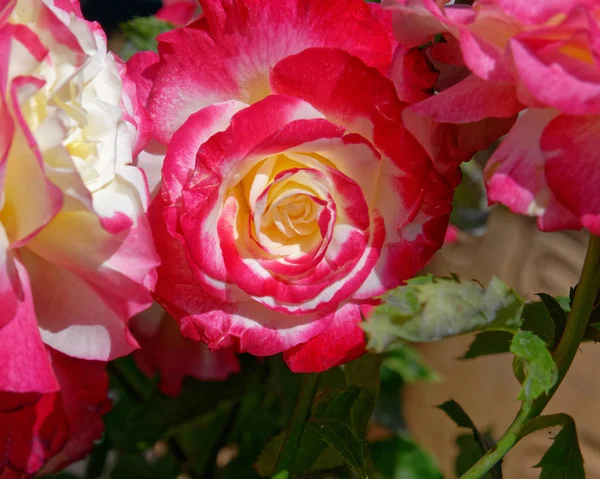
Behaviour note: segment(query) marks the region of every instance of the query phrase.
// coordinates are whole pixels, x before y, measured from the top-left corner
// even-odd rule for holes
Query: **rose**
[[[466,65],[472,73],[470,77],[442,93],[415,105],[411,110],[423,118],[459,123],[470,122],[474,117],[487,118],[524,111],[489,162],[485,172],[489,200],[507,205],[514,212],[536,216],[539,228],[545,231],[586,227],[593,233],[600,234],[600,199],[595,193],[599,180],[595,145],[600,126],[600,68],[596,49],[600,38],[599,9],[596,2],[583,0],[559,2],[543,2],[487,0],[471,7],[461,6],[442,7],[429,0],[390,0],[385,4],[395,10],[398,39],[410,46],[443,31],[444,38],[456,38]]]
[[[141,77],[155,79],[149,99],[157,139],[169,146],[162,171],[163,189],[150,208],[150,217],[161,262],[154,297],[178,321],[185,337],[206,341],[212,350],[228,348],[261,356],[282,352],[293,371],[319,371],[352,359],[364,352],[364,336],[359,326],[362,316],[368,316],[373,297],[411,277],[443,242],[453,192],[399,120],[404,106],[398,99],[393,84],[381,74],[390,67],[391,47],[387,31],[362,1],[326,2],[288,0],[238,4],[240,9],[228,10],[218,2],[203,2],[204,21],[163,35],[159,42],[159,64],[146,61]]]
[[[99,25],[83,20],[77,1],[9,0],[0,13],[1,72],[0,133],[0,365],[0,390],[29,403],[30,394],[57,395],[63,383],[46,349],[78,359],[106,361],[129,353],[138,346],[128,330],[127,319],[152,304],[148,288],[153,285],[156,258],[145,213],[148,193],[143,173],[130,162],[148,139],[149,121],[136,99],[135,86],[126,76],[124,64],[106,50],[106,38]]]
[[[133,352],[133,357],[138,367],[151,379],[158,370],[160,381],[158,387],[162,393],[175,396],[180,393],[183,379],[188,376],[203,381],[222,381],[226,379],[233,373],[239,372],[240,366],[237,357],[231,350],[225,349],[211,353],[205,344],[187,339],[182,336],[177,324],[173,319],[169,317],[159,305],[155,303],[153,307],[137,316],[134,320],[132,328],[135,336],[142,348]]]

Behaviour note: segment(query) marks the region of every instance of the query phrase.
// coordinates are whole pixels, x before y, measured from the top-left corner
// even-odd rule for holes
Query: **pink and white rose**
[[[150,216],[161,264],[154,297],[177,320],[185,337],[206,342],[211,350],[228,348],[261,356],[281,353],[294,371],[320,371],[352,359],[364,353],[364,336],[359,324],[370,310],[374,297],[415,274],[443,243],[453,191],[400,121],[404,105],[386,75],[392,60],[391,26],[385,13],[358,0],[332,2],[290,0],[261,2],[202,0],[203,20],[160,36],[158,58],[145,53],[139,77],[154,79],[148,102],[154,125],[154,139],[169,146],[162,170],[162,190],[150,207]]]
[[[124,63],[106,50],[106,36],[98,24],[83,20],[77,0],[7,0],[0,6],[0,229],[0,403],[0,410],[5,410],[7,394],[26,402],[33,395],[61,398],[65,381],[57,369],[63,355],[66,361],[91,360],[89,368],[131,352],[138,346],[128,328],[128,319],[151,305],[150,287],[154,285],[157,260],[146,216],[148,189],[143,172],[130,164],[151,133],[149,119],[138,103],[135,84],[126,76]]]

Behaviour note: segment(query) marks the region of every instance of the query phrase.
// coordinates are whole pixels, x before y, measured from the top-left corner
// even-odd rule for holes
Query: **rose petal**
[[[61,387],[60,395],[64,406],[64,410],[68,423],[68,440],[59,453],[54,455],[43,468],[42,475],[58,472],[68,465],[85,457],[91,450],[95,441],[101,438],[104,430],[102,416],[111,408],[111,400],[107,398],[108,388],[108,377],[105,363],[97,361],[90,361],[75,359],[55,351],[51,350],[52,363]]]
[[[551,121],[544,130],[541,137],[541,147],[546,157],[545,172],[549,187],[560,203],[577,216],[583,225],[593,234],[600,234],[600,199],[597,186],[600,179],[600,172],[597,161],[597,142],[600,131],[600,119],[596,117],[576,117],[561,115]],[[563,227],[572,227],[572,225],[564,225]]]
[[[14,265],[22,287],[22,298],[18,298],[16,313],[10,322],[0,329],[0,365],[0,391],[6,391],[22,393],[34,392],[41,393],[50,393],[58,390],[59,386],[52,369],[46,349],[39,334],[32,299],[32,295],[28,275],[22,263],[15,258]]]
[[[320,334],[309,340],[284,352],[283,356],[285,361],[293,372],[300,373],[320,372],[355,359],[365,353],[365,342],[364,333],[359,325],[362,320],[360,306],[352,303],[347,303],[336,311],[334,319],[328,328]]]
[[[296,0],[285,2],[269,0],[259,5],[251,1],[239,2],[234,10],[223,0],[206,0],[201,2],[205,19],[189,27],[175,30],[161,35],[159,44],[160,68],[149,105],[155,124],[157,140],[167,143],[176,129],[193,113],[212,103],[234,99],[250,104],[270,94],[268,77],[270,69],[281,59],[310,47],[323,46],[342,48],[373,66],[386,71],[390,64],[391,48],[385,28],[374,18],[366,4],[361,0],[347,0],[331,2]]]
[[[232,374],[240,371],[240,366],[236,355],[230,350],[225,349],[211,353],[205,344],[187,339],[182,336],[176,321],[169,317],[159,306],[143,313],[136,318],[133,326],[135,335],[141,345],[141,349],[134,352],[133,356],[138,366],[147,375],[152,378],[158,370],[160,379],[159,388],[165,394],[175,396],[180,393],[183,379],[189,376],[204,381],[223,381]],[[159,324],[152,324],[150,330],[146,327],[148,322]]]

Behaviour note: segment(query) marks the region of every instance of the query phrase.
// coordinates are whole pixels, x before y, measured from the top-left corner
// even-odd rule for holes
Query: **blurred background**
[[[555,296],[567,296],[570,286],[576,285],[585,253],[586,235],[580,232],[540,233],[531,219],[513,215],[503,208],[488,209],[481,188],[481,169],[475,161],[464,168],[465,178],[462,190],[458,192],[453,221],[461,230],[456,241],[445,246],[436,256],[428,268],[429,272],[439,275],[454,273],[466,279],[476,279],[486,285],[492,275],[497,276],[527,298],[534,299],[536,293],[543,291]],[[505,431],[517,412],[519,403],[516,399],[520,387],[513,375],[510,355],[485,356],[474,360],[458,360],[468,348],[473,337],[463,336],[418,347],[426,363],[441,375],[440,382],[412,384],[404,388],[402,403],[406,423],[415,440],[435,457],[446,478],[455,477],[455,461],[459,448],[457,444],[465,434],[436,406],[451,398],[461,404],[481,430],[488,431],[496,438]],[[600,421],[597,410],[600,393],[600,375],[596,374],[595,364],[600,364],[600,349],[591,342],[583,345],[566,379],[545,413],[565,412],[575,418],[588,479],[600,479]],[[124,40],[119,25],[137,16],[153,15],[162,5],[161,0],[80,0],[86,18],[100,22],[111,38],[110,45],[118,54]],[[533,469],[550,445],[555,432],[546,430],[525,438],[503,462],[504,478],[539,478],[539,470]],[[484,162],[489,153],[478,158],[480,165]]]

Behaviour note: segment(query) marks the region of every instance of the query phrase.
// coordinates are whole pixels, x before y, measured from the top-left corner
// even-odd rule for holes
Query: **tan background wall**
[[[405,393],[405,409],[407,421],[417,440],[437,458],[447,478],[453,478],[453,462],[457,452],[455,441],[458,430],[452,421],[434,406],[452,398],[461,404],[481,430],[491,426],[496,438],[504,432],[516,414],[520,403],[516,399],[520,387],[512,372],[510,355],[496,355],[469,361],[455,360],[465,352],[472,338],[460,337],[421,346],[421,351],[427,363],[444,376],[443,382],[436,384],[419,384],[408,387]],[[511,214],[499,208],[492,213],[488,233],[482,238],[463,237],[457,244],[445,246],[433,260],[428,270],[436,274],[445,275],[452,272],[469,279],[474,278],[485,284],[493,274],[505,281],[522,294],[531,298],[539,291],[557,295],[568,295],[569,286],[576,285],[585,254],[586,234],[578,232],[540,233],[530,219]],[[575,418],[588,479],[600,479],[600,345],[585,343],[560,389],[547,408],[546,413],[566,412]],[[523,440],[509,455],[504,463],[504,477],[508,479],[539,478],[539,469],[532,469],[551,444],[549,431],[543,431]]]

